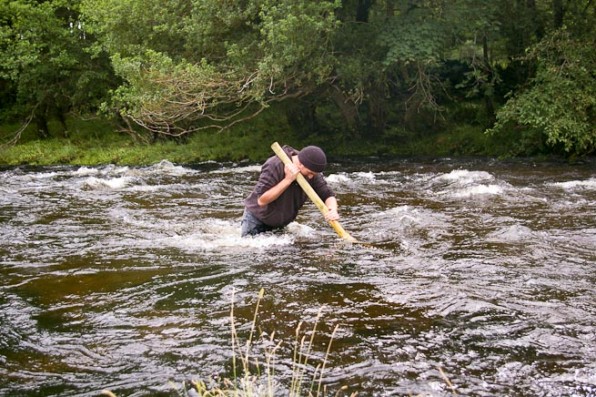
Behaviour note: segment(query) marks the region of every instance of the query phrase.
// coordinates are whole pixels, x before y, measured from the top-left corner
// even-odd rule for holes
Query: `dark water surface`
[[[297,325],[310,330],[321,312],[307,373],[311,375],[325,354],[331,333],[337,325],[323,381],[332,396],[342,386],[362,396],[596,396],[596,168],[592,165],[535,164],[448,160],[425,163],[415,161],[333,164],[327,178],[338,195],[343,227],[360,240],[371,242],[373,247],[340,242],[311,203],[306,206],[299,218],[282,233],[245,239],[239,237],[243,198],[251,191],[260,166],[210,163],[192,167],[162,163],[143,168],[105,167],[12,168],[0,171],[0,396],[95,396],[107,388],[120,396],[177,395],[175,388],[195,378],[208,382],[231,376],[232,348],[230,312],[233,298],[235,323],[240,341],[248,339],[258,291],[264,287],[253,350],[256,358],[269,345],[280,342],[274,366],[278,395],[287,395]]]

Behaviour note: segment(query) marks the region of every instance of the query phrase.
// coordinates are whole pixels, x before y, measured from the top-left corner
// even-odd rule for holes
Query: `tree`
[[[112,78],[109,65],[100,57],[93,57],[85,51],[91,41],[86,36],[78,11],[78,1],[62,0],[40,1],[16,0],[0,4],[0,13],[2,20],[0,31],[0,78],[7,82],[14,99],[10,107],[15,118],[35,120],[40,138],[49,137],[48,120],[53,117],[57,118],[62,125],[64,134],[68,134],[65,117],[68,111],[88,111],[98,104]]]
[[[328,62],[329,36],[337,24],[332,10],[340,4],[335,1],[262,0],[258,1],[174,0],[165,5],[160,0],[84,0],[83,10],[94,31],[100,36],[103,47],[110,55],[116,72],[125,82],[115,92],[112,104],[125,118],[158,135],[178,136],[202,130],[220,131],[258,114],[272,102],[303,95],[313,91],[317,83],[328,78],[332,69]]]
[[[596,40],[594,24],[594,9],[591,5],[592,1],[570,1],[565,8],[559,0],[553,0],[553,18],[549,30],[545,33],[544,38],[529,48],[525,61],[535,64],[535,73],[523,88],[511,94],[506,104],[497,114],[497,123],[489,132],[498,134],[515,128],[523,134],[532,133],[545,136],[547,142],[554,147],[562,147],[563,151],[570,155],[580,155],[592,153],[596,148],[596,79],[594,73],[596,69]]]
[[[595,42],[587,43],[572,38],[567,31],[562,30],[550,35],[533,48],[528,57],[536,61],[537,65],[536,73],[526,88],[513,96],[498,113],[497,124],[488,132],[497,133],[513,128],[523,131],[536,131],[540,134],[545,134],[548,143],[554,146],[561,145],[566,153],[573,155],[589,154],[596,149],[596,84],[594,74],[596,67]]]
[[[492,98],[492,86],[495,81],[491,60],[489,56],[489,40],[494,34],[493,23],[496,6],[491,1],[461,0],[453,2],[433,1],[406,1],[394,0],[376,1],[346,0],[341,10],[342,26],[336,36],[337,78],[333,85],[344,95],[334,94],[340,107],[352,119],[347,119],[349,127],[356,123],[350,120],[366,120],[365,125],[355,125],[355,129],[363,129],[377,137],[386,129],[388,117],[393,114],[393,124],[398,123],[410,130],[426,130],[444,110],[439,97],[448,89],[447,78],[441,74],[447,64],[455,58],[458,62],[469,64],[469,95],[477,95],[481,91],[486,97],[490,106]]]

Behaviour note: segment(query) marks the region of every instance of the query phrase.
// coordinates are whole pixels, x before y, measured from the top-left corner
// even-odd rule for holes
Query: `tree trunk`
[[[386,126],[388,112],[383,87],[377,85],[371,92],[371,96],[370,94],[367,101],[368,107],[367,118],[368,130],[372,136],[378,137],[382,134]]]
[[[356,15],[356,22],[362,22],[367,23],[368,21],[370,9],[372,5],[373,1],[374,0],[358,0],[357,4]]]
[[[290,126],[300,137],[306,137],[317,131],[319,126],[316,116],[316,106],[311,102],[303,100],[291,101],[286,107],[286,117]]]
[[[37,127],[37,133],[39,138],[42,139],[46,139],[50,137],[50,134],[48,125],[48,121],[46,115],[42,112],[40,112],[36,111],[34,118],[35,123]]]
[[[563,24],[565,11],[563,3],[563,0],[553,0],[553,15],[554,19],[553,21],[555,30],[556,29],[562,28]]]
[[[69,137],[69,133],[68,128],[66,122],[66,118],[64,113],[61,109],[57,109],[56,112],[56,116],[58,120],[62,127],[62,131],[64,138],[68,138]]]
[[[488,40],[486,32],[483,36],[483,61],[486,72],[486,80],[485,84],[484,93],[485,105],[488,123],[488,127],[491,127],[496,121],[495,109],[494,102],[494,70],[491,64],[490,59]]]
[[[332,99],[339,108],[343,117],[346,122],[348,130],[355,131],[357,126],[358,120],[358,110],[356,105],[337,87],[331,87],[331,91],[330,95]]]
[[[545,33],[544,30],[544,26],[540,22],[538,18],[538,13],[536,5],[536,0],[526,0],[526,6],[531,19],[532,28],[531,26],[532,31],[536,36],[537,40],[539,41],[543,38]]]

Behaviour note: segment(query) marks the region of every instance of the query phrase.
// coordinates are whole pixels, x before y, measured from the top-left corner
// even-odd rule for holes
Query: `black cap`
[[[307,146],[301,150],[298,154],[298,158],[301,163],[307,168],[312,171],[318,173],[323,172],[325,168],[327,163],[326,156],[322,149],[316,146]]]

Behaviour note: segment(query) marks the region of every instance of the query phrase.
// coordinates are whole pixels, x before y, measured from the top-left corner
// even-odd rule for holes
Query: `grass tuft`
[[[241,342],[238,336],[234,313],[234,292],[232,296],[232,301],[230,313],[232,344],[232,367],[233,379],[224,381],[222,385],[212,388],[208,388],[203,381],[193,381],[194,391],[201,397],[224,396],[255,397],[272,397],[277,395],[279,384],[275,372],[275,364],[278,351],[282,345],[282,341],[274,342],[275,332],[268,337],[269,342],[262,359],[252,353],[260,306],[264,295],[264,289],[261,289],[258,296],[248,337],[245,343]],[[309,338],[302,334],[302,321],[298,326],[295,334],[293,367],[288,394],[289,397],[299,397],[303,396],[316,397],[324,397],[327,389],[322,386],[326,366],[331,349],[332,340],[339,326],[335,327],[328,344],[327,351],[323,359],[314,369],[312,379],[308,380],[306,376],[307,370],[312,369],[309,360],[313,357],[312,350],[318,324],[322,316],[323,308],[321,308],[318,313]],[[341,388],[336,395],[346,390]],[[356,396],[355,392],[350,396]]]

